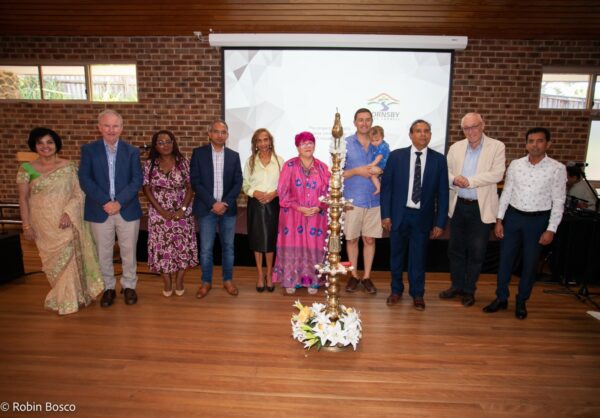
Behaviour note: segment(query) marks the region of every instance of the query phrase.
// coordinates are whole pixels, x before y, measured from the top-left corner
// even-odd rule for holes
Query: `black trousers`
[[[485,257],[491,225],[482,222],[478,202],[474,201],[467,203],[459,199],[450,222],[450,237],[448,251],[452,287],[465,293],[475,294],[476,283],[480,274]]]

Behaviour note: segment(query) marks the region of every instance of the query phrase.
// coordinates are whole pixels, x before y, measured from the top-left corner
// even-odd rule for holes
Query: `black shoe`
[[[133,305],[137,303],[138,299],[135,289],[129,288],[124,288],[126,289],[121,289],[121,293],[125,294],[124,295],[125,303],[128,305]]]
[[[273,286],[266,286],[267,291],[271,293],[274,292],[275,288],[275,285],[271,285]]]
[[[463,291],[451,287],[439,293],[439,298],[442,299],[451,299],[456,297],[457,296],[463,295]]]
[[[523,320],[527,317],[528,313],[526,307],[526,302],[517,300],[516,303],[515,315],[518,319]]]
[[[114,289],[108,289],[106,290],[105,290],[101,299],[101,307],[108,307],[112,305],[116,297],[116,293]]]
[[[474,305],[475,301],[474,295],[470,293],[464,293],[461,299],[461,304],[466,307],[470,307],[470,306]]]
[[[256,291],[259,293],[263,293],[266,288],[265,281],[266,283],[266,275],[263,275],[262,279],[263,283],[263,285],[261,286],[256,285]]]
[[[506,301],[501,301],[498,299],[496,299],[493,301],[488,305],[483,308],[483,312],[488,313],[494,313],[498,311],[499,310],[506,310],[508,306],[508,302]]]

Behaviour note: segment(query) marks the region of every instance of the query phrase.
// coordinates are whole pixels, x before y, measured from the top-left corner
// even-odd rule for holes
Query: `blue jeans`
[[[210,212],[207,216],[197,218],[200,229],[200,259],[203,283],[212,283],[213,269],[213,251],[217,225],[219,228],[219,233],[222,252],[222,265],[223,281],[231,280],[233,276],[234,252],[234,244],[236,216],[219,216]]]
[[[518,291],[517,300],[522,301],[529,299],[535,281],[537,266],[542,247],[538,241],[548,225],[549,214],[530,216],[519,214],[510,205],[506,212],[503,223],[504,227],[504,237],[501,241],[500,250],[500,256],[496,294],[499,301],[506,301],[509,296],[509,285],[514,262],[520,250],[522,249],[522,268]]]
[[[453,216],[450,222],[450,236],[448,248],[452,288],[474,295],[476,288],[476,283],[479,277],[485,257],[491,226],[481,221],[479,206],[477,200],[470,204],[465,203],[458,200]]]

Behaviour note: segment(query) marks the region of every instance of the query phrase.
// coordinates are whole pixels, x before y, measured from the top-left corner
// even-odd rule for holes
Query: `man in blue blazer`
[[[228,126],[223,120],[217,120],[210,125],[209,136],[210,144],[194,149],[191,161],[190,172],[191,185],[195,193],[193,205],[193,213],[197,218],[200,230],[200,259],[202,275],[202,284],[197,293],[197,298],[204,298],[212,288],[213,264],[213,251],[216,229],[218,224],[222,254],[222,276],[224,289],[231,295],[236,297],[238,290],[233,283],[234,243],[237,208],[236,200],[241,190],[243,180],[239,154],[224,146],[228,136]]]
[[[80,185],[85,194],[84,220],[89,221],[96,243],[105,290],[101,300],[101,307],[107,307],[112,305],[116,296],[116,281],[114,273],[113,258],[115,234],[118,238],[122,267],[121,288],[126,304],[132,305],[137,302],[136,286],[137,282],[137,273],[136,250],[140,219],[142,215],[138,194],[143,182],[139,149],[120,139],[123,128],[122,116],[114,110],[106,109],[98,115],[98,128],[103,137],[82,147],[79,174]]]
[[[381,208],[382,226],[390,232],[390,247],[391,293],[387,300],[388,305],[397,304],[404,290],[402,275],[405,268],[405,257],[408,250],[408,270],[409,292],[416,310],[425,310],[424,287],[427,245],[429,238],[435,239],[442,235],[447,220],[449,188],[446,158],[441,154],[427,147],[431,139],[431,125],[423,120],[417,120],[411,124],[409,135],[412,142],[412,146],[391,152],[383,175],[381,187]]]

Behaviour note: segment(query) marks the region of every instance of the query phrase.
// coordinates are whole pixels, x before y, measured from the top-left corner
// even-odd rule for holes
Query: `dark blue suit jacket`
[[[81,159],[79,169],[79,180],[81,188],[85,194],[84,220],[101,223],[108,219],[108,214],[103,210],[103,206],[110,201],[110,186],[108,162],[103,138],[81,147]],[[141,166],[139,149],[119,139],[116,158],[115,173],[115,200],[119,202],[121,206],[120,215],[127,221],[132,221],[141,218],[142,212],[138,196],[138,192],[143,184],[143,176]]]
[[[428,148],[422,183],[422,191],[419,214],[419,224],[423,232],[429,231],[435,226],[444,228],[447,222],[449,189],[447,164],[445,156],[433,150]],[[391,218],[393,230],[398,229],[407,210],[406,204],[407,200],[409,183],[410,157],[411,147],[391,151],[382,179],[381,190],[381,219]]]
[[[212,149],[211,144],[194,149],[190,166],[190,174],[191,186],[195,193],[193,208],[193,214],[197,217],[202,217],[208,215],[211,211],[213,205],[216,201],[213,195],[214,186],[212,154]],[[228,148],[224,148],[223,192],[222,201],[229,206],[224,216],[231,216],[236,215],[237,211],[236,200],[240,193],[243,180],[240,161],[238,153]]]

